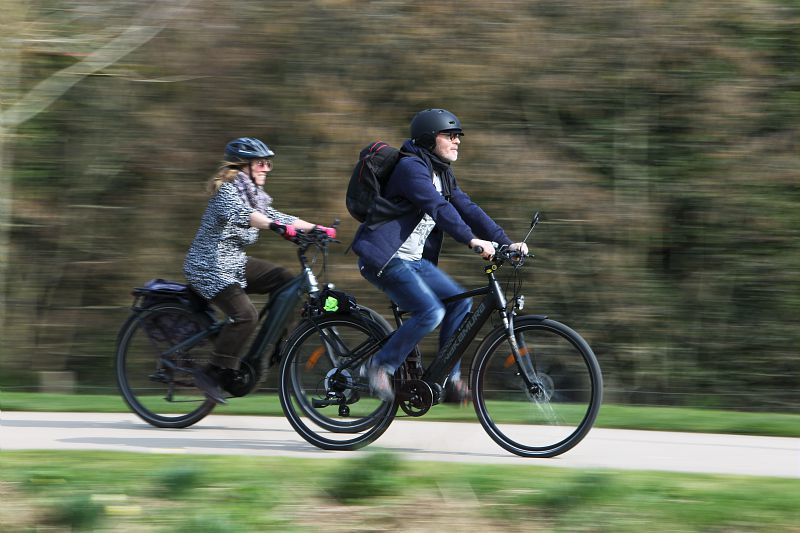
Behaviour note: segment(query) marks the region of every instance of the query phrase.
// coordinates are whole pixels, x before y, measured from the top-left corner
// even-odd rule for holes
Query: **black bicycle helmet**
[[[236,163],[246,163],[255,159],[262,159],[274,157],[275,153],[269,149],[269,147],[259,139],[247,137],[242,137],[231,141],[226,145],[224,159],[229,162]]]
[[[463,131],[459,119],[452,113],[444,109],[431,108],[421,111],[415,115],[410,124],[410,134],[412,140],[416,145],[431,149],[435,144],[435,136],[441,132],[456,132],[463,135]]]

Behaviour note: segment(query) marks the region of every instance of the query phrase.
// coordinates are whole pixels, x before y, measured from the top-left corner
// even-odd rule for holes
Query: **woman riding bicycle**
[[[443,239],[442,230],[470,248],[481,247],[483,259],[490,259],[495,253],[491,240],[528,253],[525,243],[512,243],[501,227],[497,224],[458,187],[451,166],[456,161],[463,131],[457,116],[443,109],[428,109],[417,113],[410,125],[411,138],[403,144],[402,151],[407,155],[398,162],[382,194],[386,197],[411,206],[406,214],[377,226],[365,223],[358,228],[352,248],[359,257],[359,266],[362,276],[385,293],[402,309],[412,314],[411,318],[403,323],[387,343],[373,358],[368,369],[370,386],[374,393],[386,401],[394,396],[390,378],[424,336],[441,324],[439,346],[444,346],[470,309],[471,301],[465,298],[445,305],[442,300],[462,292],[463,288],[436,266]],[[461,382],[460,363],[452,371],[448,385],[452,392],[461,397],[466,396],[466,386]]]
[[[208,185],[211,196],[197,232],[185,259],[184,274],[192,289],[221,310],[231,319],[219,333],[208,365],[195,373],[195,383],[209,398],[218,403],[226,403],[220,385],[220,378],[226,369],[237,370],[244,345],[257,326],[259,313],[247,294],[254,293],[263,294],[272,293],[294,277],[289,271],[268,261],[247,256],[244,248],[256,242],[260,229],[269,229],[273,223],[285,226],[285,236],[293,236],[297,230],[308,231],[318,228],[335,237],[335,229],[317,225],[278,211],[272,207],[272,199],[263,189],[267,175],[272,170],[275,153],[259,139],[243,137],[227,143],[222,164]]]

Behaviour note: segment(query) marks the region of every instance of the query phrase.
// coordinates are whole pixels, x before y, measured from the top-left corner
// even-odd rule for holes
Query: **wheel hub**
[[[331,392],[337,395],[343,395],[348,404],[356,392],[354,389],[355,381],[349,370],[341,370],[337,368],[332,368],[326,375],[324,381],[325,391],[330,394]]]
[[[527,391],[532,400],[539,402],[548,401],[551,399],[554,392],[554,384],[552,379],[549,375],[542,373],[537,374],[536,379]]]

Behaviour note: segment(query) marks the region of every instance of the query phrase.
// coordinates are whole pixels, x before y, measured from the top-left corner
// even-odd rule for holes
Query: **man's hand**
[[[469,242],[469,247],[472,248],[480,247],[482,251],[480,253],[481,257],[486,260],[490,260],[494,256],[495,252],[494,246],[492,242],[480,239],[474,238]]]
[[[512,251],[517,251],[521,253],[523,255],[527,255],[528,253],[528,248],[526,243],[522,242],[517,242],[519,243],[514,243],[510,245],[509,246],[509,250]]]

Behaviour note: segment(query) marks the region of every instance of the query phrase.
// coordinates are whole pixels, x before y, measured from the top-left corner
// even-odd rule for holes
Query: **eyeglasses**
[[[273,163],[271,159],[257,159],[259,160],[254,160],[252,163],[254,167],[262,167],[270,171],[273,167]]]
[[[438,134],[448,136],[450,141],[453,142],[464,135],[462,132],[450,131],[443,131]]]

